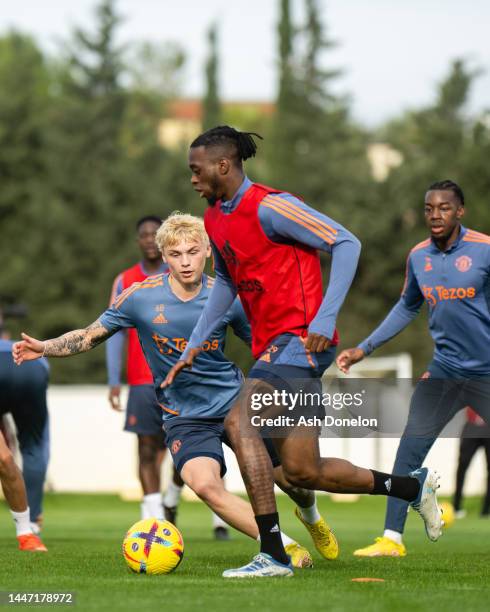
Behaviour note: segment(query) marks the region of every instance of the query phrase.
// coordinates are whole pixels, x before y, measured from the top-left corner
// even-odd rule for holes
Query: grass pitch
[[[30,554],[17,551],[10,516],[4,507],[0,529],[0,591],[74,591],[77,595],[74,610],[140,611],[144,610],[281,611],[389,611],[490,610],[490,520],[478,518],[479,500],[471,499],[467,502],[468,518],[457,521],[435,545],[426,539],[420,517],[410,513],[405,540],[409,555],[402,559],[358,559],[352,556],[353,549],[372,543],[373,538],[381,534],[385,503],[384,498],[365,498],[354,504],[334,503],[324,496],[320,496],[320,509],[335,529],[342,550],[338,561],[326,562],[312,549],[316,566],[311,570],[297,571],[291,579],[223,580],[221,574],[222,570],[246,563],[258,549],[255,543],[234,531],[232,542],[216,542],[212,539],[211,516],[206,507],[199,503],[182,503],[177,521],[185,539],[185,557],[176,572],[166,576],[134,575],[127,569],[121,553],[121,542],[126,529],[139,518],[139,504],[123,502],[113,495],[48,495],[45,504],[45,526],[43,537],[49,549],[49,554]],[[312,550],[307,532],[292,514],[293,504],[281,495],[279,502],[282,528]],[[382,578],[386,582],[352,583],[351,579],[360,577]]]

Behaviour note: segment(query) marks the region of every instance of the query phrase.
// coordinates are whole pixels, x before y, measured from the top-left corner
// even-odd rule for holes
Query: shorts
[[[30,361],[23,364],[20,368],[14,364],[11,352],[0,352],[0,415],[11,413],[16,425],[17,435],[21,448],[34,444],[42,444],[45,438],[48,425],[47,391],[49,372],[45,364],[40,361]]]
[[[321,379],[324,372],[334,361],[336,351],[336,347],[331,347],[321,353],[308,353],[300,337],[289,334],[283,334],[274,340],[251,369],[247,379],[263,381],[279,393],[292,394],[296,397],[294,406],[284,394],[279,402],[275,401],[271,407],[256,408],[256,414],[260,413],[265,418],[276,418],[282,416],[289,419],[288,424],[274,425],[261,430],[261,434],[266,437],[285,437],[298,422],[299,416],[308,419],[316,418],[323,419],[325,412],[321,399],[323,387]],[[257,393],[257,402],[261,401]],[[262,393],[267,393],[266,388]],[[256,389],[260,392],[260,386]]]
[[[164,437],[162,410],[157,401],[154,385],[130,385],[129,390],[124,430],[130,432],[140,435],[151,435]]]
[[[224,427],[224,419],[192,419],[175,417],[166,421],[164,426],[167,442],[176,470],[180,473],[185,463],[192,458],[201,457],[209,457],[215,459],[220,465],[220,470],[222,478],[226,473],[226,464],[222,445],[225,444],[232,449]],[[264,440],[267,450],[274,468],[280,465],[280,460],[275,450],[271,440]]]

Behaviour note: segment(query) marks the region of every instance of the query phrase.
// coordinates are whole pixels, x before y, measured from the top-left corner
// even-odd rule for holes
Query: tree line
[[[168,215],[173,209],[203,214],[202,204],[190,188],[186,148],[164,147],[158,138],[158,126],[181,91],[185,50],[174,44],[117,46],[116,36],[120,22],[116,0],[102,0],[97,6],[92,27],[86,30],[76,29],[56,55],[48,55],[29,34],[12,31],[0,36],[0,294],[13,296],[29,306],[28,319],[9,323],[14,336],[23,328],[40,338],[52,337],[92,322],[107,305],[113,276],[139,258],[135,243],[134,221],[146,214]],[[486,200],[490,185],[490,121],[488,116],[470,117],[465,108],[476,75],[463,60],[455,60],[441,81],[434,100],[425,107],[407,111],[372,131],[352,119],[350,99],[335,93],[341,70],[325,70],[323,61],[332,45],[316,0],[304,0],[304,24],[292,22],[290,0],[279,0],[277,97],[272,117],[233,117],[219,99],[219,23],[209,30],[209,55],[205,64],[206,90],[203,96],[203,127],[239,120],[238,128],[258,131],[264,135],[257,158],[248,165],[250,177],[301,195],[305,201],[346,226],[362,240],[363,248],[358,273],[338,321],[343,347],[357,343],[375,326],[397,299],[403,282],[406,256],[411,247],[426,236],[423,219],[423,198],[426,187],[435,180],[451,178],[463,186],[468,204],[466,224],[483,232],[490,230],[490,215]],[[72,360],[52,361],[54,382],[104,382],[104,352],[101,348]],[[388,347],[387,351],[408,350],[414,356],[416,372],[422,370],[431,353],[432,347],[423,316]],[[374,181],[367,156],[368,146],[375,141],[385,143],[400,153],[402,161],[383,181]],[[246,351],[231,341],[230,354],[244,367],[250,362]]]

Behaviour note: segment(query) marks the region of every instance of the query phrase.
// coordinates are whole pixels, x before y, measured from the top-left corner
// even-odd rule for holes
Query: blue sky
[[[338,84],[338,90],[351,95],[354,115],[363,122],[374,125],[408,108],[429,102],[433,98],[437,82],[446,75],[451,59],[465,57],[472,66],[488,70],[476,82],[468,111],[475,112],[490,108],[490,1],[481,0],[321,0],[324,19],[330,35],[339,45],[325,57],[327,67],[341,67],[345,72]],[[276,84],[276,27],[279,0],[180,0],[119,0],[119,10],[126,18],[120,32],[122,42],[148,40],[156,42],[177,41],[185,48],[188,58],[184,81],[184,93],[190,96],[200,96],[203,86],[203,64],[206,51],[205,32],[211,22],[218,21],[220,26],[221,65],[220,74],[221,89],[224,99],[273,100]],[[88,26],[91,22],[95,0],[1,0],[0,32],[12,27],[32,33],[46,49],[54,49],[58,40],[66,38],[74,25]],[[302,0],[291,0],[295,15],[301,19]]]

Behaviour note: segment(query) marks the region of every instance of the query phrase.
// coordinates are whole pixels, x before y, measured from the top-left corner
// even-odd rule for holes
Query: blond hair
[[[209,244],[209,239],[205,229],[203,219],[192,215],[175,211],[168,217],[164,221],[158,230],[155,239],[159,250],[163,253],[164,249],[175,245],[182,241],[190,242],[191,241],[201,242],[207,247]]]

